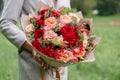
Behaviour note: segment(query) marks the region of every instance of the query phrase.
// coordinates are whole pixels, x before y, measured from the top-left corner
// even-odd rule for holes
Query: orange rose
[[[73,56],[72,52],[71,52],[67,50],[63,50],[65,51],[61,51],[60,50],[59,55],[56,56],[56,60],[58,60],[58,61],[67,63],[69,61],[73,58]]]
[[[57,25],[57,21],[55,17],[50,17],[45,20],[45,25],[51,27],[52,29],[56,27]]]
[[[71,16],[70,16],[66,14],[67,15],[64,15],[60,16],[60,22],[64,24],[67,24],[71,22],[72,20]]]

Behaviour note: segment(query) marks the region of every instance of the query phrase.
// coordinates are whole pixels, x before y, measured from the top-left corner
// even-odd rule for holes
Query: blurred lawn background
[[[110,16],[105,16],[99,17],[101,16],[95,16],[87,14],[90,16],[84,16],[88,18],[93,18],[93,34],[94,34],[101,37],[101,41],[100,43],[96,48],[94,52],[96,59],[97,60],[91,63],[80,63],[69,67],[69,73],[68,71],[69,80],[120,80],[120,39],[120,14],[118,14]],[[18,80],[18,55],[17,50],[0,32],[0,80]]]

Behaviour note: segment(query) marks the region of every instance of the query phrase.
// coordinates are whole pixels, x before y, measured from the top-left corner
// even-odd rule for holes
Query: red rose
[[[44,14],[39,14],[41,15],[36,16],[36,20],[44,20]]]
[[[60,11],[58,10],[56,10],[52,12],[51,16],[58,17],[56,18],[60,17]]]
[[[44,9],[42,10],[41,10],[40,14],[45,14],[45,12],[46,12],[50,9]]]
[[[38,38],[42,37],[43,33],[44,34],[43,30],[42,30],[39,28],[37,28],[36,30],[35,28],[34,35],[35,40],[40,39]]]
[[[36,24],[40,25],[44,25],[44,20],[36,20]]]

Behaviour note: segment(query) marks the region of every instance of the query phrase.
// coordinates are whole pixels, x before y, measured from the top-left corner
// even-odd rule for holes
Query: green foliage
[[[36,28],[39,26],[36,24],[36,20],[34,19],[30,19],[30,21],[34,26]]]
[[[82,11],[83,14],[89,14],[94,7],[95,5],[95,0],[71,0],[71,4],[72,8],[77,8],[78,11]]]
[[[72,14],[74,12],[73,9],[67,8],[68,7],[63,7],[61,13],[63,15],[64,15],[71,12]]]
[[[120,12],[120,0],[96,0],[97,2],[97,8],[99,11],[99,15],[108,15],[115,14]]]

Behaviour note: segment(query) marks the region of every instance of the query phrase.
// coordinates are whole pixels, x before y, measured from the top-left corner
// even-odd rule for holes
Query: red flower
[[[70,26],[64,26],[60,29],[60,33],[63,35],[70,33],[74,33],[74,28]]]
[[[36,24],[40,25],[44,25],[44,20],[36,20]]]
[[[89,36],[90,31],[86,30],[85,33],[86,31],[87,36]]]
[[[49,46],[45,48],[44,49],[44,54],[52,58],[53,58],[55,51],[50,48],[52,47]]]
[[[75,29],[75,32],[78,32],[79,28],[78,30],[78,25],[76,23],[75,27],[74,31]]]
[[[52,12],[51,16],[58,17],[56,18],[60,17],[60,11],[58,10],[56,10]]]
[[[42,30],[39,28],[37,28],[36,30],[35,28],[34,35],[35,40],[40,39],[38,38],[42,37],[43,33],[44,34],[43,30]]]
[[[43,48],[42,47],[38,41],[39,40],[34,40],[32,43],[33,47],[34,47],[41,52],[43,52]]]
[[[41,14],[37,16],[36,15],[36,20],[44,20],[44,15],[46,14]]]
[[[79,58],[85,55],[85,48],[82,46],[78,47],[74,49],[73,50],[73,54],[74,56]]]
[[[74,33],[75,34],[71,33],[70,33],[68,34],[67,34],[63,36],[65,41],[69,42],[68,43],[68,46],[74,46],[78,39],[78,36]]]
[[[77,57],[73,57],[71,61],[73,62],[71,63],[77,63],[79,61]]]
[[[42,10],[41,10],[40,14],[45,14],[45,12],[46,12],[50,9],[44,9]]]
[[[69,42],[68,43],[68,46],[74,46],[75,45],[75,41],[76,43],[78,39],[78,35],[75,33],[74,28],[75,27],[67,26],[63,26],[60,30],[60,32],[63,36],[65,41]]]

